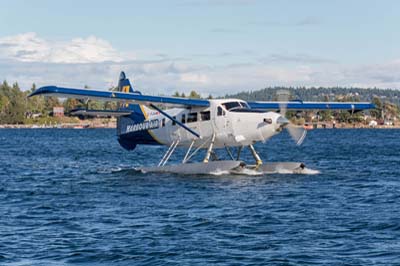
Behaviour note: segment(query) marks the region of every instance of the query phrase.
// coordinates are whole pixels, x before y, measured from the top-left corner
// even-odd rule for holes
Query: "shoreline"
[[[85,129],[108,128],[116,128],[116,121],[111,121],[104,123],[100,123],[97,121],[88,121],[90,122],[68,123],[60,123],[51,125],[41,124],[0,124],[0,129],[47,129],[51,128],[66,129]],[[322,129],[400,129],[400,124],[392,125],[379,125],[372,127],[368,125],[362,124],[347,124],[341,123],[337,124],[329,123],[325,123],[313,124],[309,123],[309,126],[304,126],[307,130]]]
[[[100,125],[94,125],[96,126],[88,125],[82,125],[78,124],[76,125],[51,125],[53,126],[45,125],[0,125],[0,129],[92,129],[107,128],[111,129],[112,128],[116,128],[116,126]]]
[[[47,129],[51,128],[66,129],[82,129],[89,128],[87,129],[102,128],[116,128],[116,122],[99,123],[97,122],[82,122],[78,123],[68,123],[46,124],[0,124],[0,129]]]

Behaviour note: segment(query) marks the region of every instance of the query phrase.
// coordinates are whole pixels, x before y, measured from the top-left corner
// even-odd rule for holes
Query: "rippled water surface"
[[[295,147],[285,132],[264,144],[255,145],[263,158],[272,161],[303,161],[308,167],[321,171],[316,175],[291,175],[277,174],[257,176],[224,175],[220,176],[185,176],[165,174],[140,174],[133,167],[156,164],[166,149],[162,147],[140,147],[129,153],[118,146],[114,130],[74,130],[54,129],[20,130],[2,129],[0,133],[0,265],[226,265],[400,265],[400,130],[311,130],[302,147]],[[177,163],[185,153],[181,150],[172,159]],[[248,152],[244,157],[250,160]]]

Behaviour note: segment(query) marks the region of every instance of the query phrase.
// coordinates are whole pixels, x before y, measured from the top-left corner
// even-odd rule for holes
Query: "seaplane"
[[[168,146],[158,165],[141,167],[137,170],[144,172],[165,172],[183,174],[209,174],[217,172],[236,173],[250,169],[258,173],[275,173],[279,168],[295,173],[301,173],[305,168],[305,163],[285,162],[264,162],[254,148],[254,144],[266,141],[286,129],[297,145],[301,144],[305,138],[307,131],[302,127],[294,125],[285,116],[287,110],[348,110],[354,112],[374,108],[373,103],[363,102],[322,102],[284,101],[269,102],[263,101],[246,101],[239,99],[197,99],[146,95],[134,89],[124,72],[120,72],[118,86],[115,91],[69,88],[53,86],[47,86],[39,88],[30,94],[29,97],[41,95],[80,99],[86,102],[90,100],[113,101],[119,102],[117,110],[80,110],[87,115],[112,116],[117,117],[117,134],[119,144],[125,149],[131,151],[139,145],[163,145]],[[167,163],[177,148],[183,148],[187,149],[181,163],[175,164]],[[241,158],[241,153],[244,148],[249,149],[254,159],[254,163],[244,162]],[[220,160],[216,154],[216,150],[222,150],[228,160]],[[201,156],[197,162],[192,160],[196,154]]]

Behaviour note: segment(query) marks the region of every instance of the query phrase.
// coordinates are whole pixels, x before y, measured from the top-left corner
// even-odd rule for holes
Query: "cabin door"
[[[231,134],[231,126],[227,117],[227,111],[224,110],[221,106],[217,106],[217,109],[215,114],[213,118],[213,121],[217,140],[219,140],[224,143],[229,143],[228,138]]]

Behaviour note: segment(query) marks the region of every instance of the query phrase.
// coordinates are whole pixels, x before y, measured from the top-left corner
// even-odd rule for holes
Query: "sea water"
[[[264,161],[285,161],[304,162],[308,168],[320,172],[312,174],[229,175],[191,176],[164,174],[143,174],[134,170],[139,166],[157,164],[167,148],[138,146],[134,152],[124,151],[118,143],[113,129],[86,129],[82,130],[62,129],[0,129],[0,265],[268,265],[400,265],[400,130],[356,129],[311,130],[302,146],[296,147],[285,131],[264,144],[260,143],[255,146]],[[185,150],[180,150],[172,156],[170,163],[179,163],[185,154]],[[241,158],[253,164],[250,152],[244,152]],[[224,151],[218,154],[224,158]]]

